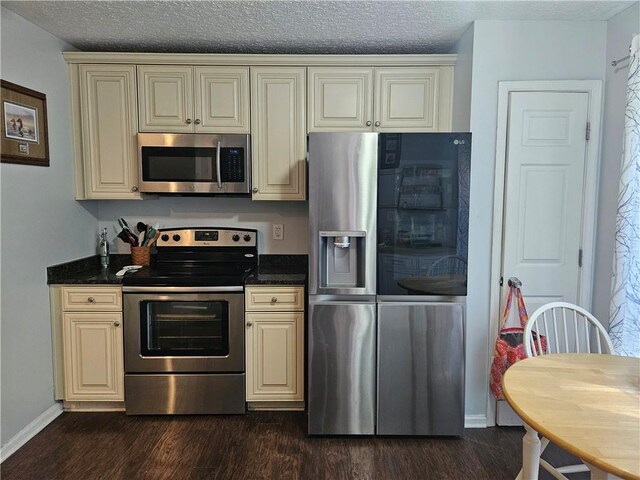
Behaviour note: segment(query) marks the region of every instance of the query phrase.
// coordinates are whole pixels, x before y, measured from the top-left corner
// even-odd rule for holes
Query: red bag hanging
[[[496,340],[494,356],[493,356],[490,374],[490,387],[493,394],[497,399],[504,399],[502,388],[502,378],[507,369],[512,365],[518,361],[526,358],[526,354],[523,340],[525,327],[528,320],[528,316],[520,288],[511,285],[509,292],[502,319],[499,333]],[[514,289],[518,304],[518,311],[521,327],[505,328],[505,324],[509,315],[512,303]],[[540,335],[540,342],[543,354],[547,352],[547,341],[545,336]],[[537,336],[536,332],[533,332],[535,343],[535,348],[538,353]]]

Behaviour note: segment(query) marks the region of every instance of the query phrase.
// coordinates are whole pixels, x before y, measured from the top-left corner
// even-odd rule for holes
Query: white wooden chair
[[[427,276],[459,275],[463,275],[466,274],[467,268],[467,262],[461,257],[457,255],[448,255],[439,258],[432,263],[427,272]]]
[[[614,348],[607,332],[599,321],[582,307],[567,302],[554,302],[542,306],[535,311],[528,320],[523,336],[523,340],[527,357],[531,357],[549,353],[578,353],[615,354]],[[553,477],[559,480],[569,480],[564,474],[590,471],[585,464],[555,467],[540,457],[539,462],[541,467],[548,471]],[[548,439],[541,437],[540,442],[540,453],[542,453],[549,443]],[[540,335],[545,336],[547,344],[546,352],[543,351]],[[522,470],[517,478],[522,478]]]
[[[542,354],[541,342],[539,337],[535,338],[532,332],[536,332],[546,337],[547,341],[547,353],[595,353],[614,354],[614,349],[607,332],[599,321],[583,308],[576,305],[564,302],[555,302],[544,305],[536,310],[529,319],[526,326],[523,339],[527,358]]]

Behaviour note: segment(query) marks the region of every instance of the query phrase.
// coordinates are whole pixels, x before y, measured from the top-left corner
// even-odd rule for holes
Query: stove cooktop
[[[123,286],[197,286],[201,287],[216,286],[243,286],[246,278],[257,265],[257,230],[247,229],[203,227],[181,228],[161,229],[155,259],[150,267],[146,267],[134,273],[126,273],[123,279]]]
[[[225,264],[221,265],[178,266],[166,267],[146,267],[134,273],[127,273],[123,278],[123,285],[132,286],[243,286],[246,278],[256,266],[254,265],[236,265]]]

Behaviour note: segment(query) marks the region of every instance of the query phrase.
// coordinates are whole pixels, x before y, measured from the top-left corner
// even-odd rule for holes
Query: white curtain
[[[637,34],[632,40],[627,92],[627,100],[625,112],[625,134],[620,186],[617,211],[612,294],[610,313],[609,332],[617,354],[640,357],[640,38]]]

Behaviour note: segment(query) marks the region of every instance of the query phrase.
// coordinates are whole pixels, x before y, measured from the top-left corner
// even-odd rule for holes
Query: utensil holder
[[[132,263],[136,265],[149,266],[151,258],[151,246],[131,246],[131,253]]]

